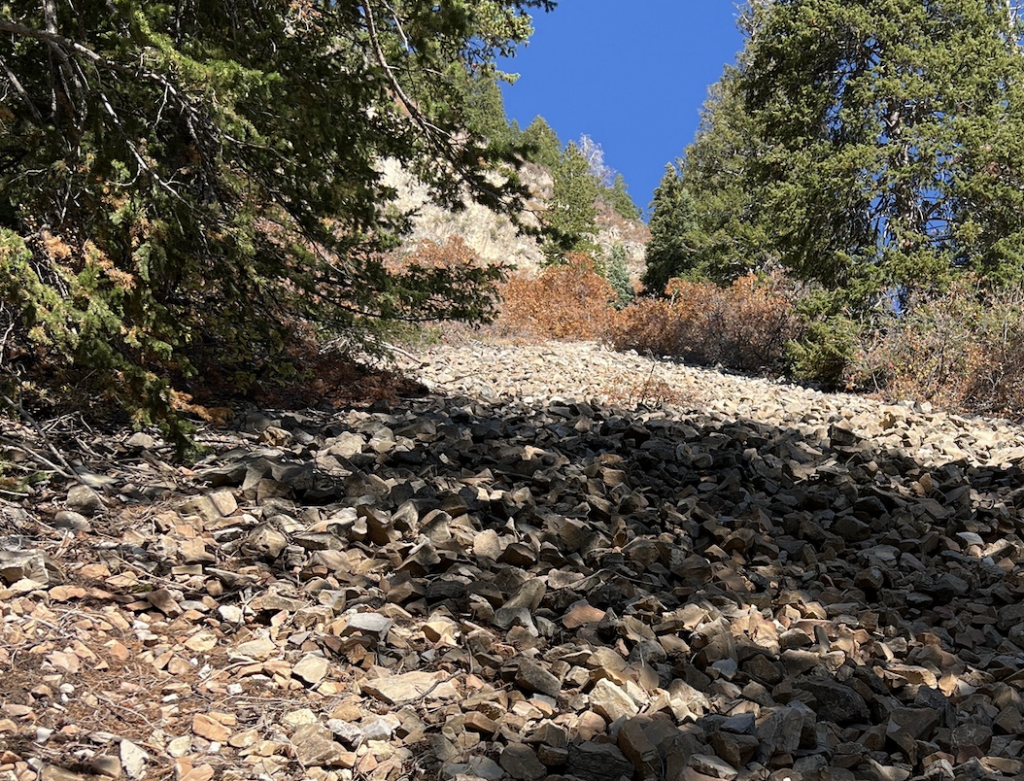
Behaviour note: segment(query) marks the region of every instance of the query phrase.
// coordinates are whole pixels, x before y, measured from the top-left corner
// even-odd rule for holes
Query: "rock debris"
[[[159,438],[128,435],[80,459],[83,485],[55,485],[0,504],[0,780],[77,781],[108,778],[213,779],[616,781],[985,779],[1024,777],[1024,436],[1019,426],[726,375],[583,345],[477,345],[433,348],[408,365],[433,392],[383,409],[249,413],[232,429],[204,433],[211,454],[192,469],[171,467]]]

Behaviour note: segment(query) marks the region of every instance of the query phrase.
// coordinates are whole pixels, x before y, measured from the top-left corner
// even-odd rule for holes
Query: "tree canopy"
[[[0,8],[0,326],[5,335],[0,370],[12,376],[14,350],[63,367],[124,401],[142,422],[169,409],[172,384],[187,388],[187,378],[210,359],[224,372],[248,373],[282,350],[290,330],[301,319],[359,335],[370,318],[481,317],[492,304],[485,284],[497,274],[492,268],[390,270],[381,256],[408,224],[381,181],[380,161],[395,158],[427,184],[437,202],[458,208],[467,193],[482,204],[515,213],[522,203],[513,148],[486,144],[464,109],[452,67],[489,72],[498,55],[510,55],[531,33],[529,9],[551,10],[551,0],[454,0],[428,4],[407,0],[273,0],[154,3],[131,0],[24,0]]]
[[[537,115],[523,132],[522,139],[524,146],[526,160],[542,166],[552,171],[557,167],[561,158],[563,148],[559,137],[542,116]]]
[[[942,286],[955,271],[971,268],[989,276],[1018,276],[1024,268],[1024,60],[1020,44],[1022,29],[1014,4],[1001,0],[780,0],[756,4],[748,18],[750,32],[740,77],[745,103],[758,146],[748,168],[747,184],[770,219],[771,239],[784,263],[800,277],[819,281],[828,287],[894,292],[905,299],[914,289]]]
[[[905,307],[915,290],[942,288],[956,272],[970,268],[993,279],[1017,278],[1024,270],[1024,59],[1020,44],[1023,28],[1014,3],[1003,0],[952,0],[938,4],[916,0],[775,0],[749,3],[740,19],[747,37],[744,50],[711,91],[698,134],[679,163],[678,186],[664,180],[654,204],[652,247],[649,276],[660,285],[671,275],[693,273],[720,281],[779,262],[800,278],[846,293],[847,303],[864,309],[895,294]],[[680,212],[680,187],[692,205]]]
[[[598,230],[596,222],[597,209],[596,202],[601,190],[599,183],[591,171],[590,164],[575,142],[569,142],[553,170],[553,196],[543,218],[550,235],[545,243],[545,254],[549,263],[561,263],[567,253],[573,252],[591,254],[597,250],[596,237]]]

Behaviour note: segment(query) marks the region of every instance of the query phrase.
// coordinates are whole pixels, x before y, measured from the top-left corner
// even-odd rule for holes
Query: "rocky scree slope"
[[[432,392],[387,409],[246,414],[234,428],[203,433],[214,454],[191,471],[166,464],[167,447],[146,433],[96,443],[54,424],[47,436],[79,463],[80,481],[62,484],[57,477],[30,497],[0,505],[0,779],[59,781],[108,778],[211,779],[578,779],[582,781],[744,779],[980,779],[1024,776],[1024,486],[1020,427],[727,376],[583,345],[513,346],[470,344],[432,349],[409,363]],[[28,462],[53,456],[36,434],[5,420],[1,437],[6,457]],[[676,407],[612,404],[607,399],[643,396],[656,380],[678,393]]]

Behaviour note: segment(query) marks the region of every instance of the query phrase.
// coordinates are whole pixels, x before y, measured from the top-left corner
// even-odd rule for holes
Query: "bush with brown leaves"
[[[522,273],[514,273],[501,288],[502,306],[495,330],[502,336],[528,339],[599,340],[603,338],[614,316],[613,302],[619,298],[611,285],[594,271],[594,263],[584,254],[569,254],[566,263],[549,267],[532,276]]]
[[[1024,414],[1024,290],[1019,288],[994,291],[984,289],[976,279],[967,278],[960,281],[944,294],[915,304],[911,311],[865,344],[850,382],[859,388],[880,392],[890,399],[927,401],[954,411],[1021,418]]]
[[[780,371],[784,368],[786,344],[800,334],[800,323],[793,307],[793,294],[781,277],[748,275],[723,288],[711,282],[698,282],[676,279],[671,281],[666,289],[667,299],[641,299],[617,314],[607,335],[617,350],[632,349],[642,353],[676,357],[699,364],[714,365],[745,371]]]

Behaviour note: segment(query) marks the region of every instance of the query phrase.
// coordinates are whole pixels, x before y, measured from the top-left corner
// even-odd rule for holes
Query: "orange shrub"
[[[669,299],[641,299],[617,314],[608,333],[613,346],[618,350],[632,349],[638,352],[678,357],[692,362],[749,371],[765,369],[780,370],[784,367],[786,343],[799,334],[800,326],[792,304],[792,296],[785,288],[782,278],[771,276],[766,278],[748,275],[723,288],[711,282],[695,282],[678,279],[671,280],[666,290]]]
[[[526,338],[580,340],[603,339],[614,314],[612,303],[618,296],[609,283],[595,272],[593,263],[586,255],[571,253],[565,264],[548,267],[534,277],[521,273],[513,274],[501,288],[502,305],[496,328],[500,335]]]
[[[439,241],[425,238],[409,248],[391,253],[386,259],[385,264],[386,268],[393,273],[398,273],[412,265],[428,269],[440,269],[454,271],[469,267],[479,267],[485,265],[476,253],[461,236],[451,236]]]
[[[911,311],[865,345],[854,367],[853,383],[865,389],[879,391],[892,400],[910,399],[933,402],[944,408],[962,412],[1017,417],[1024,415],[1024,292],[1020,289],[993,291],[982,289],[976,280],[968,278],[958,282],[945,294],[916,304]]]

